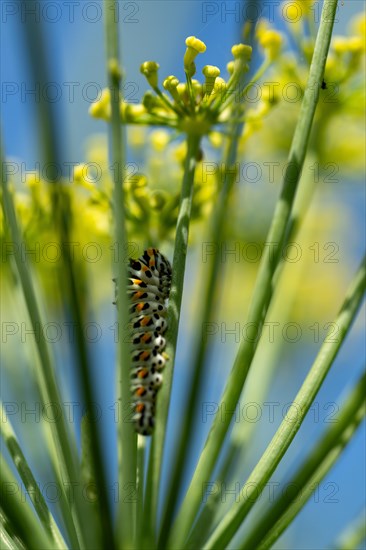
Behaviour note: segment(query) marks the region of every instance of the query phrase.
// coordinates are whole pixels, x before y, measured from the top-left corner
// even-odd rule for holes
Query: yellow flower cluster
[[[129,239],[134,242],[143,243],[143,246],[160,244],[166,247],[172,240],[178,214],[183,163],[186,154],[185,143],[171,143],[170,133],[164,129],[149,130],[134,127],[128,132],[129,142],[136,148],[143,146],[145,171],[149,175],[149,179],[138,170],[138,164],[134,162],[127,163],[124,177],[125,207]],[[72,230],[70,238],[73,243],[72,255],[76,261],[93,263],[93,273],[100,273],[110,268],[113,252],[111,213],[113,183],[106,136],[97,135],[88,140],[85,160],[74,167],[72,173],[65,180],[58,182],[70,203],[70,226]],[[34,172],[25,175],[25,184],[14,180],[12,187],[19,189],[13,194],[18,218],[24,238],[25,250],[37,252],[29,254],[29,258],[45,280],[45,289],[51,284],[61,260],[61,247],[52,209],[52,186],[39,175]],[[215,171],[205,170],[202,163],[198,163],[194,185],[194,192],[192,208],[192,237],[194,238],[197,222],[204,220],[217,195],[217,184]],[[1,219],[0,238],[4,246],[7,241],[6,229]],[[216,145],[222,145],[217,135],[213,134]],[[87,257],[89,252],[96,260]]]
[[[362,77],[366,43],[365,34],[365,13],[355,15],[349,26],[349,33],[344,36],[333,35],[325,70],[324,79],[318,83],[320,95],[310,142],[310,151],[317,156],[316,160],[323,168],[335,163],[342,168],[343,175],[352,176],[359,174],[365,169],[365,140],[362,121],[364,116],[365,92]],[[279,56],[279,44],[283,42],[277,37],[267,51],[269,58],[278,55],[268,76],[257,88],[257,98],[245,112],[245,124],[240,149],[249,156],[255,155],[267,160],[276,157],[286,157],[297,120],[308,76],[309,66],[314,48],[315,38],[312,34],[310,25],[307,33],[298,33],[295,26],[289,21],[288,28],[300,52],[295,54],[290,50],[282,51]],[[271,44],[272,30],[267,23],[261,21],[256,30],[258,40],[263,46]],[[314,19],[314,13],[310,16],[313,3],[306,0],[302,2],[298,1],[302,14],[308,18],[309,22]],[[258,150],[258,139],[262,145]],[[342,177],[339,171],[338,178]]]
[[[159,64],[154,61],[146,61],[141,65],[140,70],[145,77],[152,90],[148,90],[144,95],[140,105],[131,105],[121,100],[120,112],[122,121],[126,123],[165,126],[176,129],[181,132],[205,135],[212,131],[214,125],[226,122],[230,113],[229,108],[234,104],[238,86],[249,69],[248,63],[251,59],[252,47],[242,44],[234,45],[232,49],[233,60],[230,62],[229,77],[227,81],[220,77],[220,69],[212,65],[204,66],[202,72],[204,80],[200,81],[192,77],[196,74],[195,58],[206,51],[206,45],[196,37],[191,36],[186,39],[186,50],[183,60],[186,81],[181,83],[175,75],[170,75],[162,81],[163,91],[159,85]],[[90,106],[90,113],[93,117],[110,120],[111,112],[110,91],[105,89],[98,100]],[[273,42],[273,38],[268,37],[267,42]],[[264,48],[274,48],[266,43]]]

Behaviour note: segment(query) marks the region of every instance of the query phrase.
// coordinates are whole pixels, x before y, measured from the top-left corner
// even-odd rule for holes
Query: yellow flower
[[[93,191],[95,190],[95,186],[93,182],[91,180],[88,174],[88,166],[84,163],[82,163],[74,167],[73,175],[74,183],[78,183],[88,190]]]
[[[213,90],[216,78],[220,75],[220,70],[217,66],[207,65],[203,68],[202,72],[206,79],[203,89],[206,95],[210,95]]]
[[[158,74],[159,64],[153,61],[147,61],[143,63],[142,63],[140,67],[140,71],[146,78],[151,87],[154,89],[158,87]]]
[[[89,113],[92,117],[96,118],[100,118],[106,120],[110,120],[111,114],[111,102],[110,89],[106,88],[102,90],[101,97],[96,101],[92,103],[89,109]]]
[[[186,39],[186,44],[187,48],[185,53],[183,63],[184,61],[184,67],[185,71],[191,74],[192,65],[195,59],[199,53],[204,53],[206,50],[206,45],[200,40],[193,36],[191,36]]]
[[[280,52],[283,41],[282,34],[274,30],[266,30],[258,35],[259,42],[262,47],[266,52],[270,60],[273,60],[277,58]]]
[[[130,122],[134,122],[142,116],[147,112],[145,106],[142,104],[129,104],[122,101],[120,104],[120,113],[122,121]]]
[[[222,146],[223,142],[223,137],[221,132],[214,131],[209,134],[209,140],[213,147],[218,148]]]
[[[161,151],[165,150],[166,147],[170,139],[170,135],[167,131],[163,130],[156,130],[151,133],[149,137],[154,150],[161,152]]]
[[[349,51],[349,38],[344,36],[340,36],[334,35],[332,39],[331,46],[334,52],[338,54],[341,54]]]
[[[173,149],[174,158],[180,163],[183,163],[185,159],[187,152],[187,145],[185,141],[183,141]]]
[[[299,23],[304,16],[307,17],[311,12],[312,6],[314,2],[311,0],[294,0],[290,2],[285,2],[282,6],[282,13],[287,23],[291,25],[294,24]]]
[[[229,74],[232,75],[234,71],[235,63],[232,59],[231,61],[227,63],[226,67]]]
[[[177,89],[179,82],[178,78],[172,75],[171,75],[164,80],[163,85],[164,89],[166,89],[172,96],[174,100],[178,103],[180,102],[180,96]]]
[[[40,175],[34,172],[32,172],[26,174],[26,180],[25,182],[28,187],[32,189],[39,188],[40,186],[41,181],[40,179]]]
[[[108,69],[110,73],[114,78],[118,80],[120,79],[122,75],[122,71],[118,61],[118,59],[114,58],[112,59],[110,59],[108,63]]]
[[[305,15],[309,15],[311,12],[314,4],[316,0],[298,0],[303,12]]]
[[[350,27],[350,33],[362,37],[364,40],[366,37],[366,13],[362,12],[354,16],[355,17],[351,20]]]
[[[238,59],[246,61],[250,61],[251,59],[252,51],[252,47],[248,45],[240,44],[239,44],[232,46],[231,51],[234,58],[234,59]]]

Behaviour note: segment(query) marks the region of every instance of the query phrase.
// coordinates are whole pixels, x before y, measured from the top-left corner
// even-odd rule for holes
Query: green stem
[[[9,519],[5,514],[3,509],[0,506],[0,542],[1,540],[0,548],[3,548],[7,550],[25,550],[25,546],[15,532],[14,526],[11,523]]]
[[[338,550],[353,550],[357,548],[362,548],[362,544],[366,539],[366,510],[364,507],[360,514],[349,524],[345,528],[340,535],[337,536],[337,541],[329,547]]]
[[[130,420],[131,400],[129,383],[130,377],[130,347],[125,328],[128,317],[129,304],[126,291],[127,268],[123,261],[123,251],[127,250],[127,237],[125,223],[124,194],[123,186],[125,154],[120,117],[120,96],[121,75],[119,59],[118,20],[118,3],[114,0],[104,0],[106,45],[107,59],[108,79],[111,96],[111,103],[112,113],[110,125],[110,147],[113,164],[114,188],[113,193],[115,225],[115,236],[118,254],[116,279],[118,284],[118,386],[120,413],[118,428],[119,485],[118,536],[120,548],[130,548],[134,546],[134,538],[136,518],[136,503],[130,497],[131,487],[136,488],[137,437]]]
[[[155,87],[154,90],[168,108],[172,111],[179,117],[183,116],[182,115],[182,112],[176,106],[172,104],[169,100],[162,92],[158,87]]]
[[[53,549],[57,547],[49,536],[46,530],[44,531],[30,506],[24,497],[21,486],[18,481],[13,475],[7,463],[1,454],[0,459],[0,491],[3,508],[6,515],[16,531],[16,533],[29,549],[33,550],[46,549]]]
[[[288,483],[294,489],[290,492],[286,490],[259,519],[251,528],[239,545],[242,550],[250,550],[254,548],[266,549],[271,547],[300,511],[316,488],[334,464],[352,437],[365,415],[366,374],[363,375],[353,389],[340,411],[336,423],[331,426],[316,444],[308,457]]]
[[[0,524],[0,548],[2,548],[2,550],[24,550],[24,546],[18,546],[6,530],[3,524]]]
[[[331,37],[337,4],[337,0],[324,0],[323,13],[310,70],[309,77],[291,147],[281,194],[277,203],[266,242],[278,245],[278,254],[282,253],[282,245],[285,238],[287,225],[291,212],[306,152],[319,94],[319,84],[322,79]],[[202,486],[209,480],[221,449],[244,385],[256,347],[257,342],[244,339],[241,344],[220,403],[218,410],[222,411],[222,405],[225,404],[225,410],[230,411],[223,420],[219,413],[215,417],[204,448],[171,535],[171,545],[179,547],[183,546],[201,503]],[[256,282],[247,322],[259,330],[264,318],[265,308],[269,306],[268,297],[271,291],[271,282],[276,265],[269,250],[265,247]]]
[[[356,315],[363,298],[366,287],[366,267],[364,258],[347,293],[342,307],[334,322],[338,329],[338,338],[336,342],[329,332],[304,382],[276,433],[246,482],[245,497],[238,503],[234,503],[225,517],[218,526],[204,546],[205,549],[225,547],[229,542],[255,503],[265,485],[270,478],[292,441],[300,427],[336,356],[347,334]]]
[[[209,534],[212,530],[213,526],[224,513],[222,503],[225,498],[223,492],[228,485],[227,481],[231,472],[234,461],[236,457],[236,453],[237,449],[232,444],[227,453],[223,464],[219,472],[213,485],[214,488],[218,488],[220,490],[210,492],[204,505],[200,511],[196,522],[187,541],[186,548],[194,550],[203,546],[204,541],[208,539]]]
[[[90,424],[89,435],[89,465],[93,471],[93,481],[96,487],[96,497],[93,508],[97,511],[93,524],[98,532],[102,531],[104,545],[112,549],[114,548],[113,532],[107,492],[98,421],[92,418],[93,407],[96,400],[90,374],[88,353],[84,329],[86,322],[86,307],[85,298],[87,285],[83,265],[73,260],[71,249],[64,244],[72,241],[72,211],[68,200],[68,196],[61,184],[53,186],[53,194],[56,201],[54,207],[54,218],[59,230],[61,244],[63,245],[63,269],[59,279],[60,288],[64,288],[65,302],[68,306],[75,329],[75,352],[79,377],[81,382],[80,386]],[[86,533],[87,546],[95,541],[89,528]]]
[[[191,77],[188,72],[185,72],[186,77],[186,81],[189,98],[190,102],[191,116],[194,116],[195,112],[195,100],[193,88],[192,81]]]
[[[150,519],[150,532],[155,529],[159,490],[165,437],[171,390],[180,315],[187,250],[195,171],[200,143],[200,136],[194,135],[187,135],[187,149],[182,186],[180,208],[177,223],[172,269],[172,282],[169,300],[168,311],[167,352],[170,360],[171,368],[168,367],[165,373],[163,386],[159,396],[157,411],[157,421],[150,454],[145,513],[146,520]]]
[[[216,479],[214,486],[219,491],[211,491],[199,515],[188,541],[189,548],[197,548],[203,545],[206,535],[210,531],[214,521],[218,522],[225,514],[226,510],[223,505],[214,515],[213,510],[217,509],[217,505],[225,499],[222,493],[232,480],[241,478],[246,461],[252,446],[252,438],[256,424],[248,422],[243,420],[235,423],[230,435],[230,440],[223,467]],[[278,364],[278,359],[283,346],[283,340],[278,338],[270,345],[261,337],[251,369],[251,374],[248,378],[240,402],[250,402],[263,403]],[[293,305],[293,300],[299,288],[299,284],[294,284],[299,275],[291,274],[291,288],[282,289],[286,294],[286,301],[283,300],[283,295],[280,288],[276,287],[276,294],[266,319],[269,323],[273,320],[286,322],[289,313]]]
[[[76,466],[76,458],[73,454],[70,438],[65,421],[66,415],[59,393],[55,377],[54,365],[50,355],[44,331],[38,328],[45,326],[41,315],[34,288],[28,259],[22,256],[21,252],[23,243],[17,221],[12,196],[9,191],[2,149],[0,153],[3,172],[2,179],[3,207],[6,220],[14,247],[14,256],[30,320],[35,337],[35,342],[40,361],[37,365],[37,376],[43,405],[52,403],[55,409],[55,421],[50,424],[52,439],[58,459],[57,465],[61,482],[62,508],[69,535],[74,548],[79,548],[83,545],[77,506],[80,501],[72,495],[72,488],[79,485]],[[57,414],[61,410],[64,414]]]
[[[22,480],[32,503],[44,528],[48,533],[57,548],[66,548],[66,544],[50,511],[28,464],[21,449],[5,409],[0,402],[1,407],[0,432]]]
[[[137,548],[141,548],[142,542],[142,534],[144,529],[143,520],[143,505],[144,483],[145,453],[146,447],[145,438],[142,436],[138,436],[137,447],[137,492],[136,490],[137,498],[137,508],[136,537],[136,544]]]
[[[248,92],[265,73],[272,63],[271,59],[267,58],[263,62],[256,72],[251,78],[247,85],[246,85],[241,93],[235,98],[235,94],[231,94],[229,98],[224,102],[219,103],[215,106],[216,112],[225,110],[229,105],[235,101],[236,103],[240,103],[244,101],[246,96]]]
[[[159,547],[163,547],[166,542],[173,515],[175,510],[181,482],[184,469],[189,451],[189,434],[191,433],[198,406],[198,398],[204,378],[204,360],[207,349],[207,340],[202,333],[204,327],[211,319],[215,301],[215,294],[219,280],[218,271],[218,260],[220,245],[225,223],[228,203],[232,187],[235,181],[236,173],[235,161],[237,156],[238,141],[241,134],[242,125],[234,123],[223,162],[225,169],[224,179],[213,214],[207,241],[212,247],[212,253],[209,257],[207,271],[204,277],[204,285],[201,293],[203,306],[199,314],[197,325],[200,329],[195,342],[192,360],[192,378],[189,385],[188,396],[184,408],[186,412],[182,420],[182,426],[179,430],[179,442],[176,448],[173,460],[173,470],[171,475],[167,498],[165,500],[165,507],[159,540]]]

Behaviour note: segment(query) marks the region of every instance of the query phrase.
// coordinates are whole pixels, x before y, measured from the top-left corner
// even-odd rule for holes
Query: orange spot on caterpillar
[[[138,375],[137,373],[138,378],[142,378],[143,379],[147,377],[149,373],[150,372],[146,369],[141,369],[138,373]]]

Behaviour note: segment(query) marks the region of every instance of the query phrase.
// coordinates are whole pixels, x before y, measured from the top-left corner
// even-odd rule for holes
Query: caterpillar
[[[157,394],[163,382],[161,373],[165,366],[167,356],[164,351],[166,343],[163,336],[167,328],[166,315],[166,301],[169,297],[172,271],[169,261],[156,248],[148,248],[137,260],[129,259],[128,269],[127,294],[131,304],[129,308],[129,317],[131,328],[132,366],[130,376],[130,388],[132,399],[133,421],[136,432],[142,435],[151,435],[154,429]],[[116,288],[116,303],[117,301],[117,286]]]

